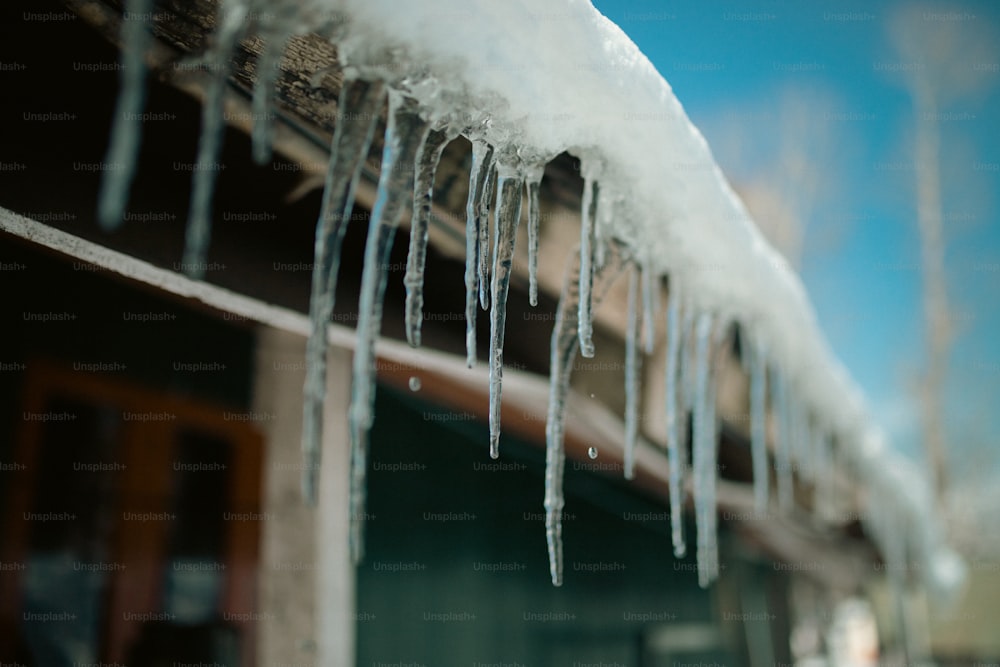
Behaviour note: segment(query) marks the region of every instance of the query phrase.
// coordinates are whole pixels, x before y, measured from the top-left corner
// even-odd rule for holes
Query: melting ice
[[[506,90],[502,80],[480,79],[514,115],[523,110],[525,124],[474,133],[466,218],[466,353],[468,366],[475,365],[477,304],[490,312],[490,455],[498,456],[506,300],[523,195],[527,195],[529,299],[538,304],[539,197],[545,161],[521,160],[522,155],[552,155],[584,144],[596,147],[602,159],[588,162],[581,211],[581,241],[565,279],[552,335],[544,501],[551,579],[558,586],[562,580],[562,528],[565,418],[571,370],[577,352],[592,357],[595,290],[622,271],[620,251],[605,262],[605,249],[620,243],[631,257],[641,250],[640,268],[630,271],[626,370],[625,471],[632,476],[638,429],[640,320],[645,352],[653,351],[660,270],[678,258],[689,261],[672,267],[666,323],[665,406],[673,549],[678,558],[686,551],[681,519],[689,443],[693,452],[690,474],[695,510],[699,582],[706,586],[718,573],[715,484],[717,432],[712,342],[726,309],[751,313],[748,364],[755,508],[762,512],[768,504],[767,419],[774,425],[778,506],[787,512],[793,501],[792,461],[801,465],[828,498],[832,493],[834,452],[857,463],[869,441],[880,439],[873,428],[852,439],[858,415],[853,389],[826,350],[796,278],[776,263],[664,82],[632,45],[590,7],[567,5],[567,14],[592,41],[617,40],[628,65],[607,81],[598,73],[563,77],[538,67],[523,68],[551,79],[529,90],[551,90],[561,105],[592,88],[621,91],[611,96],[661,112],[670,120],[658,127],[653,151],[647,137],[624,136],[618,123],[597,128],[569,123],[545,136],[531,121],[537,98],[520,110],[518,90]],[[352,456],[350,506],[352,556],[361,558],[368,440],[373,414],[376,342],[380,331],[388,255],[400,220],[409,205],[413,211],[406,276],[406,335],[411,345],[420,345],[426,251],[434,175],[443,148],[458,132],[440,118],[483,109],[455,76],[456,90],[432,89],[425,96],[407,88],[416,80],[396,73],[359,76],[348,51],[341,54],[350,70],[340,95],[341,120],[336,125],[316,235],[303,420],[304,494],[315,500],[326,373],[327,328],[334,304],[340,248],[363,161],[369,149],[377,117],[388,95],[389,115],[382,166],[365,249],[349,420]],[[230,55],[247,30],[250,2],[223,0],[207,59],[213,70],[206,90],[184,256],[185,269],[194,277],[202,276],[209,235]],[[107,159],[125,168],[106,172],[99,200],[99,220],[109,228],[121,222],[138,150],[140,125],[123,119],[139,115],[144,103],[145,76],[142,59],[150,34],[148,24],[124,22],[122,89]],[[270,158],[274,84],[285,43],[293,33],[329,27],[327,12],[278,1],[275,21],[257,26],[265,42],[253,98],[253,157],[260,163]],[[632,166],[626,181],[610,181],[609,192],[635,180],[640,200],[669,205],[674,220],[663,228],[685,231],[687,246],[675,255],[654,221],[615,221],[604,231],[603,186],[607,160]],[[429,34],[412,35],[400,28],[414,22],[379,22],[380,34],[361,34],[353,43],[377,48],[399,39],[420,43],[430,58],[481,58],[480,50]],[[720,257],[741,259],[725,284],[741,299],[720,299],[714,284],[716,318],[702,305],[705,287],[714,285],[690,265]],[[686,170],[684,188],[648,180],[679,155],[712,168]],[[881,512],[874,521],[876,537],[895,562],[901,559],[902,530]],[[772,320],[796,334],[796,349],[781,360],[773,329],[760,324]],[[377,0],[345,1],[345,17],[391,11]],[[793,389],[789,371],[806,366],[826,382]],[[134,15],[148,16],[151,0],[127,0],[126,9]],[[899,485],[899,481],[864,466],[873,484]],[[928,558],[935,555],[929,529],[920,543]],[[685,443],[687,414],[692,414],[692,442]],[[512,39],[511,62],[526,56]],[[496,15],[518,18],[513,4]],[[393,16],[419,11],[392,5]],[[349,35],[354,26],[348,21],[336,34]],[[496,183],[492,245],[490,213]],[[493,25],[476,26],[488,34]],[[661,200],[664,191],[677,201]]]

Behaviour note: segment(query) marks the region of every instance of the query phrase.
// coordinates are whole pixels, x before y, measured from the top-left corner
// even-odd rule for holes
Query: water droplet
[[[596,447],[590,447],[588,450],[588,455],[591,460],[596,459],[598,455],[598,451]]]
[[[408,384],[411,391],[416,392],[421,389],[421,381],[419,377],[415,376],[411,376],[409,379]]]

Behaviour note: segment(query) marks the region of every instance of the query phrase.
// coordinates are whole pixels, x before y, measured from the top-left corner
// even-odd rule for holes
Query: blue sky
[[[867,396],[872,412],[899,449],[920,457],[918,410],[912,391],[925,359],[912,146],[915,111],[899,70],[913,62],[898,55],[889,40],[890,16],[904,2],[665,2],[661,0],[596,0],[594,4],[632,38],[667,80],[736,186],[771,175],[788,118],[781,114],[782,101],[790,95],[805,103],[805,138],[823,145],[813,156],[823,182],[807,217],[801,273],[827,337]],[[980,82],[979,91],[955,97],[940,109],[941,155],[949,296],[958,322],[948,394],[948,424],[953,458],[984,457],[1000,471],[1000,453],[994,452],[1000,430],[1000,352],[996,333],[1000,328],[1000,144],[1000,66],[995,52],[970,57]],[[930,25],[956,30],[970,44],[976,31],[986,31],[1000,45],[1000,3],[986,1],[938,4],[925,16]]]

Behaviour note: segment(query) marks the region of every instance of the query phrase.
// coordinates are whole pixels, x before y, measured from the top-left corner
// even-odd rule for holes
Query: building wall
[[[420,401],[419,392],[406,395],[383,389],[377,398],[377,417],[372,436],[365,562],[357,570],[358,664],[474,664],[549,665],[593,664],[654,665],[700,661],[734,664],[741,649],[737,640],[731,644],[716,597],[718,589],[700,590],[693,557],[676,560],[671,552],[667,515],[662,505],[640,497],[619,479],[601,476],[601,457],[586,463],[566,462],[565,581],[559,589],[550,584],[543,517],[543,450],[508,436],[502,440],[500,460],[489,459],[487,428],[463,415]],[[664,628],[684,630],[663,642]]]

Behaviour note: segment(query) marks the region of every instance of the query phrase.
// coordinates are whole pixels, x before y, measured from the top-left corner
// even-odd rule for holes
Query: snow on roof
[[[456,119],[489,116],[481,135],[493,145],[515,145],[527,163],[568,151],[583,160],[583,171],[601,182],[602,200],[615,203],[599,220],[599,233],[618,238],[636,251],[642,262],[677,280],[700,308],[713,310],[744,324],[762,342],[809,405],[837,432],[860,440],[869,424],[860,392],[828,348],[802,284],[782,256],[767,243],[716,164],[707,143],[687,117],[669,85],[624,33],[585,1],[470,3],[459,0],[438,0],[431,12],[421,5],[400,6],[392,0],[345,0],[333,4],[351,17],[347,38],[338,42],[343,61],[369,75],[382,75],[420,101],[431,114]],[[413,70],[400,69],[400,62],[414,62]]]
[[[787,379],[815,417],[835,433],[880,499],[890,504],[909,534],[905,540],[927,564],[928,583],[949,590],[962,580],[962,563],[942,542],[931,495],[921,471],[886,445],[884,436],[867,412],[860,391],[832,352],[819,327],[801,281],[777,251],[768,244],[717,165],[703,136],[688,118],[670,86],[622,30],[584,0],[481,2],[438,0],[432,5],[381,0],[312,0],[315,9],[340,11],[349,24],[338,46],[344,62],[365,76],[378,76],[419,101],[427,114],[467,125],[484,121],[472,130],[492,145],[512,147],[529,166],[566,150],[581,159],[583,173],[600,181],[603,201],[614,203],[598,220],[598,234],[624,241],[643,263],[679,283],[699,307],[740,322]],[[880,542],[897,530],[889,519],[867,521]]]

